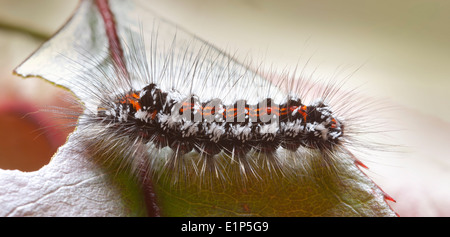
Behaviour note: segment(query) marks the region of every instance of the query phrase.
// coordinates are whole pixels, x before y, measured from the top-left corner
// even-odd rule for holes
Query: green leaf
[[[334,162],[333,168],[328,166],[321,155],[316,155],[296,158],[306,160],[295,168],[295,175],[275,175],[262,168],[256,168],[255,172],[266,175],[258,178],[248,179],[244,185],[237,179],[232,179],[228,182],[220,182],[216,179],[211,185],[199,185],[200,181],[196,183],[181,180],[174,185],[168,178],[166,182],[158,182],[156,190],[163,214],[169,216],[396,216],[386,203],[384,192],[377,187],[348,157],[344,157],[338,162]],[[238,170],[237,166],[230,170]]]

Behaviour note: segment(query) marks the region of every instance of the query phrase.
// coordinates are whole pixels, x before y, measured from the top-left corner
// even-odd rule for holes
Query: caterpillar
[[[342,164],[355,163],[359,166],[366,167],[353,155],[355,146],[369,144],[360,141],[360,136],[375,126],[374,120],[366,120],[361,116],[370,113],[366,110],[375,108],[363,102],[354,93],[341,90],[346,78],[332,77],[324,83],[313,80],[313,75],[308,75],[297,68],[279,73],[249,60],[238,60],[233,56],[192,35],[165,22],[157,19],[147,25],[140,25],[139,29],[117,25],[120,32],[115,32],[114,24],[105,24],[106,36],[80,40],[89,44],[76,45],[70,53],[61,52],[54,57],[64,63],[64,68],[55,72],[48,70],[44,74],[51,75],[52,81],[71,90],[79,100],[74,103],[82,105],[82,113],[61,111],[64,116],[77,118],[77,139],[72,139],[71,144],[77,152],[81,150],[103,167],[112,167],[113,172],[124,172],[137,179],[147,188],[151,188],[146,181],[151,180],[151,184],[170,184],[182,190],[192,186],[216,188],[221,192],[226,189],[242,194],[248,192],[246,187],[280,182],[280,188],[276,192],[291,188],[295,189],[303,182],[320,189],[331,175],[339,182],[346,183],[341,178],[347,172]],[[102,0],[97,2],[102,16],[96,15],[99,21],[111,19],[110,12],[102,10]],[[90,1],[82,1],[87,7],[82,9],[92,10]],[[393,200],[388,195],[380,191],[383,198]],[[291,200],[289,194],[282,197]],[[234,185],[243,185],[235,190]],[[337,185],[339,189],[348,187]],[[245,205],[244,212],[250,209]]]
[[[320,153],[323,160],[332,171],[332,159],[337,159],[335,153],[343,152],[351,155],[357,163],[363,165],[346,147],[352,130],[347,130],[347,122],[352,118],[341,118],[328,103],[335,97],[344,101],[351,100],[349,95],[340,95],[338,86],[329,85],[322,90],[314,91],[317,84],[311,84],[293,74],[285,74],[278,83],[271,82],[263,72],[255,70],[248,64],[241,64],[223,52],[203,42],[197,48],[194,40],[176,45],[174,36],[172,44],[165,48],[158,45],[158,32],[154,32],[151,37],[148,52],[142,35],[129,33],[130,42],[124,53],[130,55],[124,63],[133,70],[123,70],[112,60],[107,63],[109,69],[96,69],[82,76],[89,84],[71,84],[71,88],[84,92],[85,112],[80,117],[79,124],[84,125],[86,137],[80,145],[103,161],[110,161],[120,157],[120,167],[129,167],[131,174],[143,169],[155,180],[162,176],[170,177],[172,183],[176,183],[179,178],[202,180],[204,176],[225,182],[232,177],[244,183],[248,177],[259,178],[264,171],[286,176],[298,173],[298,163],[315,153]],[[308,102],[302,100],[301,92],[321,95]],[[238,176],[228,177],[230,165],[238,167]],[[91,55],[84,61],[96,64],[95,55]],[[356,107],[341,105],[340,112]],[[73,72],[82,71],[75,63]],[[261,171],[261,165],[267,168]]]
[[[260,150],[265,148],[269,152],[274,152],[280,143],[286,148],[296,150],[300,145],[320,149],[338,144],[343,131],[340,122],[332,117],[332,113],[328,106],[321,101],[309,106],[303,105],[299,99],[291,99],[279,106],[275,105],[270,105],[271,99],[267,98],[256,105],[248,105],[245,100],[237,101],[232,105],[226,106],[218,99],[201,103],[197,96],[193,95],[181,101],[182,95],[175,91],[163,92],[154,84],[150,84],[138,92],[132,90],[108,105],[100,105],[97,115],[100,121],[106,123],[119,123],[118,130],[128,130],[136,136],[155,143],[159,148],[168,146],[183,153],[189,152],[196,147],[198,152],[213,156],[222,150],[232,151],[236,149],[236,153],[242,153],[253,148]]]

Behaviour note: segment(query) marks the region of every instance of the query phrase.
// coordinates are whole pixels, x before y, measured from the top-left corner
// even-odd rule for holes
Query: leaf
[[[90,163],[81,155],[82,151],[74,149],[70,146],[77,136],[75,132],[64,146],[59,149],[49,164],[34,172],[23,172],[16,170],[0,170],[0,197],[1,203],[0,216],[140,216],[145,215],[145,209],[141,193],[136,190],[140,190],[124,180],[123,177],[117,177],[112,181],[103,170]]]
[[[370,180],[359,168],[351,156],[334,161],[332,173],[320,155],[314,155],[303,164],[296,167],[298,174],[292,178],[278,176],[265,172],[261,180],[250,180],[244,185],[235,181],[224,183],[210,183],[209,187],[193,182],[185,183],[181,181],[175,186],[163,177],[161,181],[153,183],[156,202],[163,216],[371,216],[396,216],[384,199],[390,198]],[[84,128],[80,125],[64,146],[59,149],[49,164],[38,171],[28,173],[0,170],[0,215],[7,216],[137,216],[146,214],[145,200],[146,196],[135,181],[126,175],[110,171],[93,163],[91,158],[77,145]],[[84,0],[70,20],[53,38],[44,44],[26,61],[16,69],[16,73],[24,77],[37,76],[69,89],[89,107],[86,95],[79,83],[90,83],[82,80],[88,75],[99,72],[98,67],[105,73],[114,75],[107,62],[113,60],[108,45],[112,36],[105,34],[103,19],[93,1]],[[109,2],[122,45],[131,45],[130,32],[141,33],[149,40],[156,30],[164,45],[170,45],[176,35],[177,44],[194,44],[193,49],[206,43],[180,28],[175,27],[150,11],[146,3],[138,1],[116,1]],[[95,55],[95,63],[87,63],[86,57],[80,54],[80,46],[91,55]],[[239,172],[237,168],[232,166],[233,172]],[[125,50],[125,57],[130,57]],[[267,168],[260,166],[262,171]],[[230,62],[239,65],[236,61]]]
[[[323,162],[323,157],[317,154],[310,157],[297,167],[295,177],[280,175],[274,175],[261,168],[256,167],[255,172],[267,175],[249,181],[244,185],[236,180],[231,179],[231,183],[216,182],[209,186],[199,187],[198,183],[194,184],[182,181],[175,186],[168,182],[156,185],[156,189],[164,215],[173,216],[315,216],[394,216],[395,214],[387,205],[385,199],[385,193],[381,190],[351,161],[343,156],[341,162],[336,162],[333,171]],[[235,167],[230,170],[238,170],[240,167]],[[308,166],[312,168],[306,170]]]

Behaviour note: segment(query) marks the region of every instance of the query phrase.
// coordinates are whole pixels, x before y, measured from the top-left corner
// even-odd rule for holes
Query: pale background
[[[450,136],[450,107],[448,103],[450,95],[450,2],[445,0],[440,1],[418,0],[402,1],[398,0],[384,1],[345,1],[243,0],[221,1],[215,0],[147,1],[156,12],[217,46],[272,63],[279,67],[302,65],[309,59],[308,68],[317,69],[319,75],[331,74],[339,67],[359,68],[348,83],[358,85],[363,84],[363,93],[386,99],[393,108],[390,113],[393,123],[388,125],[399,129],[389,134],[401,147],[399,152],[362,161],[371,168],[366,173],[372,177],[381,188],[398,201],[391,206],[402,216],[450,216],[450,162],[448,155]],[[68,18],[76,6],[77,1],[39,0],[0,0],[0,102],[8,101],[12,98],[43,105],[55,102],[54,87],[37,79],[24,80],[11,74],[12,70],[42,43],[44,38],[50,37]],[[0,135],[5,135],[4,131],[0,131]]]

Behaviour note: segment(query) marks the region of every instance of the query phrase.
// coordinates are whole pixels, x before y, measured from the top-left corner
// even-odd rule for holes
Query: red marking
[[[332,119],[332,123],[331,128],[336,128],[337,126],[337,122],[333,117]]]
[[[109,45],[109,49],[111,57],[115,65],[125,77],[129,78],[128,72],[126,68],[122,47],[117,33],[116,24],[114,19],[114,15],[111,11],[108,0],[96,0],[96,3],[98,10],[102,17],[104,24],[105,29],[105,33],[108,39]]]
[[[137,111],[141,109],[139,102],[133,100],[131,101],[130,102],[136,110]]]
[[[125,95],[123,99],[119,101],[122,104],[131,104],[136,111],[140,110],[141,108],[141,106],[138,100],[139,100],[139,93],[134,93],[133,91],[133,93]]]
[[[392,197],[387,194],[383,192],[384,193],[384,197],[385,199],[393,202],[396,203],[396,200],[392,198]]]
[[[307,112],[307,106],[304,105],[301,107],[302,108],[297,111],[302,115],[305,122],[307,121],[307,115],[306,110]]]
[[[355,160],[355,164],[360,166],[366,169],[369,169],[368,166],[367,166],[358,159],[357,159],[353,156]]]

